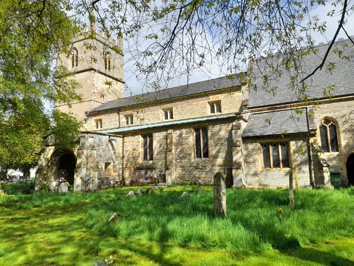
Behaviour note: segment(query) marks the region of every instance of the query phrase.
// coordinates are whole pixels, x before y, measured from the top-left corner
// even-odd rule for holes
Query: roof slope
[[[105,103],[99,106],[92,111],[91,112],[101,111],[111,109],[135,105],[145,102],[157,101],[169,99],[197,94],[202,93],[215,91],[223,89],[241,86],[241,82],[238,75],[232,78],[224,77],[219,78],[205,81],[172,88],[165,89],[158,91],[137,95],[116,100]]]
[[[256,114],[252,114],[246,127],[243,133],[243,137],[252,137],[265,136],[286,134],[303,133],[307,132],[307,128],[306,115],[304,111],[303,114],[296,114],[294,110],[284,110],[282,111],[278,111],[263,113]],[[310,129],[315,129],[314,121],[312,116],[309,120]]]
[[[290,81],[290,75],[282,67],[282,76],[276,77],[277,74],[269,70],[269,65],[275,65],[284,58],[273,56],[275,57],[259,60],[253,64],[252,83],[258,86],[257,91],[251,90],[249,97],[249,101],[248,108],[254,108],[258,107],[297,102],[298,98],[296,92],[289,90],[288,85]],[[318,70],[313,76],[306,80],[308,87],[306,92],[312,99],[326,98],[323,93],[324,88],[331,85],[337,85],[331,93],[335,96],[340,96],[354,94],[354,45],[348,40],[343,41],[337,41],[332,48],[343,50],[343,55],[349,56],[349,60],[339,58],[337,54],[329,53],[326,63],[334,62],[336,66],[332,74],[328,73],[324,67],[322,71]],[[318,50],[317,54],[312,53],[303,57],[300,63],[302,67],[301,71],[300,78],[304,78],[314,70],[322,61],[329,44],[323,44],[316,47]],[[261,76],[267,74],[270,80],[270,84],[265,88]],[[274,87],[277,88],[274,94],[265,91]],[[347,48],[342,46],[347,44]],[[263,70],[268,69],[268,71]]]

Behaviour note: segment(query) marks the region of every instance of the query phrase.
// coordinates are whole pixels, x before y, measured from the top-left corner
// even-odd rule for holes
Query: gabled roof
[[[311,98],[316,99],[327,98],[323,93],[323,88],[333,85],[337,85],[331,93],[335,96],[342,96],[354,94],[354,45],[348,40],[342,40],[335,43],[326,61],[326,64],[335,63],[335,68],[332,74],[325,70],[325,66],[306,81],[308,87],[306,92]],[[269,65],[275,65],[284,58],[275,55],[271,58],[261,59],[255,62],[253,66],[252,83],[258,87],[257,91],[250,90],[248,108],[253,108],[298,102],[298,98],[296,92],[289,89],[288,85],[290,81],[290,74],[281,67],[282,73],[281,77],[276,77],[276,73],[269,69]],[[302,66],[300,78],[304,78],[309,74],[321,63],[329,44],[323,44],[316,47],[318,50],[317,54],[312,53],[306,56],[302,57],[302,61],[298,63]],[[343,55],[348,56],[348,60],[339,58],[338,55],[333,53],[333,49],[343,50]],[[271,81],[269,85],[265,86],[261,77],[266,74]],[[273,93],[265,92],[276,86],[276,91]],[[268,71],[263,70],[268,68]]]
[[[307,127],[306,115],[305,110],[302,114],[298,114],[293,110],[284,110],[282,111],[277,111],[264,113],[254,114],[251,115],[248,123],[243,133],[243,137],[255,137],[275,135],[282,135],[286,136],[286,134],[306,133],[308,132]],[[309,120],[309,124],[310,130],[316,129],[312,115]]]
[[[193,95],[225,89],[241,86],[241,81],[238,75],[232,78],[224,77],[219,78],[196,83],[186,85],[177,87],[169,88],[158,91],[152,92],[124,98],[108,102],[101,105],[90,112],[90,113],[100,111],[141,104],[143,102],[151,102],[164,100]]]

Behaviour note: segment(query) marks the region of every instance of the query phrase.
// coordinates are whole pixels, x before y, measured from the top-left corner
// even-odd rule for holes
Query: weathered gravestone
[[[149,188],[146,192],[146,194],[152,194],[153,193],[153,189],[151,188]]]
[[[197,189],[197,194],[200,194],[201,192],[201,186],[198,186]]]
[[[126,195],[129,196],[135,196],[135,195],[133,191],[131,191]]]
[[[184,197],[188,195],[188,193],[187,192],[183,192],[182,196],[180,197]]]
[[[219,172],[214,175],[214,211],[217,215],[226,216],[226,188],[225,179],[226,179],[225,175],[220,172]]]
[[[58,192],[61,193],[68,193],[68,189],[69,183],[67,182],[63,182],[65,183],[60,183],[58,188]]]
[[[114,213],[110,218],[108,222],[108,223],[115,222],[119,222],[120,220],[120,215],[116,213]]]

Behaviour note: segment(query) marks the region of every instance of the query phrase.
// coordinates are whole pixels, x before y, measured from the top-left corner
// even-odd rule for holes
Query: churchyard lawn
[[[70,193],[64,194],[41,192],[28,195],[4,195],[0,197],[0,265],[93,265],[96,258],[96,262],[102,262],[106,259],[114,261],[109,265],[354,265],[354,189],[326,190],[302,190],[295,194],[295,210],[288,206],[288,190],[275,190],[253,191],[227,189],[227,218],[215,217],[213,210],[213,187],[202,186],[202,194],[190,193],[185,197],[180,197],[184,191],[192,192],[197,190],[197,186],[185,186],[175,186],[155,191],[151,194],[146,194],[130,197],[125,196],[131,190],[136,191],[140,188],[146,191],[147,187],[127,187],[110,189],[93,193]],[[120,221],[116,223],[107,222],[114,212],[120,214]]]

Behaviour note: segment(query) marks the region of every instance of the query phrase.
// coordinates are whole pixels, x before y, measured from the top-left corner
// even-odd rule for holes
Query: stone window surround
[[[319,145],[323,151],[322,145],[320,127],[321,129],[321,126],[325,120],[329,120],[331,123],[328,125],[332,124],[335,125],[336,129],[336,133],[337,145],[338,151],[331,151],[331,145],[328,129],[327,132],[327,138],[329,146],[329,151],[324,151],[325,154],[333,154],[341,152],[341,147],[340,142],[341,144],[339,124],[333,117],[324,116],[320,121],[317,128],[317,133],[319,144]]]
[[[210,155],[210,136],[209,138],[210,131],[207,125],[198,125],[200,126],[195,126],[191,128],[191,140],[192,138],[191,144],[193,145],[192,149],[193,151],[192,155],[192,159],[197,161],[200,160],[209,160],[211,156]],[[203,150],[203,139],[202,134],[200,134],[201,146],[201,157],[197,157],[197,152],[196,133],[196,129],[200,129],[200,133],[202,128],[203,130],[205,127],[207,134],[207,142],[208,156],[206,157],[204,157]]]
[[[132,125],[134,124],[133,115],[134,114],[126,114],[125,116],[124,114],[125,121],[125,125],[128,126]]]
[[[291,154],[291,148],[290,141],[288,140],[283,140],[279,141],[271,141],[258,143],[260,144],[260,148],[262,165],[262,170],[269,170],[274,171],[286,169],[291,169],[292,161]],[[270,167],[265,167],[264,156],[263,151],[263,147],[267,145],[278,145],[278,150],[279,162],[280,166],[278,167],[273,167],[272,149],[270,148],[269,147],[270,160],[269,165],[270,163]],[[286,144],[287,146],[288,160],[288,168],[287,166],[283,167],[281,147],[280,148],[281,144]]]
[[[79,59],[78,51],[76,47],[73,47],[72,50],[72,54],[71,58],[72,64],[72,68],[77,67],[78,67],[78,63]]]
[[[103,125],[102,118],[100,118],[92,120],[94,121],[94,125],[95,129],[102,129],[103,127]]]
[[[170,108],[166,108],[162,109],[163,115],[163,120],[170,120],[174,119],[173,109],[172,107]],[[167,116],[169,118],[166,118],[166,114]]]
[[[141,157],[141,161],[146,162],[153,162],[154,156],[154,152],[153,133],[149,133],[141,135]],[[145,152],[146,149],[146,154]]]
[[[216,100],[218,101],[209,101],[208,103],[209,113],[211,114],[215,114],[222,113],[222,111],[221,100]]]

